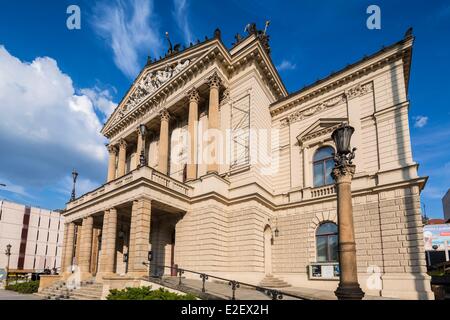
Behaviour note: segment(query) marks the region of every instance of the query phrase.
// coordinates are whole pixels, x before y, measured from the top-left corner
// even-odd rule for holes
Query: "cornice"
[[[317,97],[361,78],[373,72],[382,68],[391,63],[401,59],[403,60],[406,84],[409,79],[409,65],[411,60],[411,56],[413,41],[413,37],[407,37],[407,38],[379,51],[374,54],[346,67],[345,68],[298,91],[293,93],[286,97],[277,101],[270,106],[270,111],[272,116],[276,116]]]

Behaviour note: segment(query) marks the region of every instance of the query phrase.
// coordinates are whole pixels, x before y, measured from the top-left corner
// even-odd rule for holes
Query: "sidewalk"
[[[333,291],[299,287],[287,287],[278,289],[279,290],[286,293],[301,297],[307,300],[337,300],[337,299]],[[178,278],[174,277],[168,277],[160,280],[150,278],[149,281],[161,284],[173,289],[177,289],[181,291],[197,294],[201,292],[202,284],[200,280],[182,278],[182,287],[178,287]],[[212,281],[207,281],[205,285],[207,295],[210,295],[209,299],[230,299],[232,294],[231,288],[228,283]],[[272,298],[265,294],[254,289],[242,286],[237,289],[235,294],[237,300],[269,300]],[[370,296],[366,295],[363,300],[394,300],[394,299],[376,296]],[[296,298],[287,296],[285,295],[282,300],[296,300]]]
[[[20,294],[16,292],[2,289],[0,289],[0,300],[42,300],[42,298],[32,294]]]

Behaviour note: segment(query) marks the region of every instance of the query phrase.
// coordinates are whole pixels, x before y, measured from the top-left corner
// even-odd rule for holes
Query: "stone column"
[[[128,268],[129,275],[138,277],[140,276],[148,276],[148,267],[142,263],[144,262],[148,262],[148,253],[150,245],[151,208],[151,200],[145,198],[141,198],[137,200],[134,200],[132,206],[132,213],[130,231],[129,259]]]
[[[208,130],[212,130],[213,134],[208,137],[210,145],[209,148],[210,154],[210,158],[208,159],[207,174],[213,172],[218,173],[219,169],[218,162],[218,143],[217,138],[219,138],[214,135],[214,131],[219,130],[219,93],[220,79],[216,72],[208,80],[210,88],[209,98],[208,121]]]
[[[359,286],[357,274],[356,251],[352,206],[351,183],[352,178],[355,172],[355,166],[348,164],[336,166],[332,171],[332,175],[336,182],[337,196],[338,229],[339,245],[340,282],[335,293],[338,299],[355,300],[363,299],[364,293]]]
[[[107,260],[106,254],[106,250],[105,249],[107,240],[108,228],[109,227],[108,222],[109,210],[105,210],[103,214],[103,221],[101,237],[101,249],[100,262],[99,271],[96,278],[101,279],[105,272],[106,258]]]
[[[117,222],[118,216],[117,209],[113,208],[104,212],[104,219],[102,233],[102,256],[100,270],[100,274],[103,276],[112,276],[115,272],[116,249],[117,229]]]
[[[74,242],[75,224],[72,222],[70,222],[65,224],[63,249],[61,263],[61,269],[60,271],[64,278],[70,275],[73,262],[74,246]]]
[[[90,269],[91,261],[92,246],[93,226],[93,219],[92,215],[87,217],[83,218],[80,241],[79,265],[81,274],[81,280],[83,280],[91,277]]]
[[[189,135],[189,157],[187,165],[187,180],[195,180],[197,177],[197,159],[198,123],[198,109],[199,95],[198,91],[193,87],[188,93],[189,101],[188,129]]]
[[[107,182],[109,182],[115,179],[116,177],[116,164],[117,150],[116,146],[112,145],[108,145],[109,158],[108,167],[108,171]]]
[[[167,175],[168,173],[168,165],[169,157],[168,159],[169,151],[169,124],[170,116],[168,111],[165,109],[161,111],[160,137],[159,140],[159,148],[158,171]]]
[[[127,142],[123,139],[121,139],[119,143],[119,148],[118,165],[117,178],[125,175],[126,169],[126,154]]]

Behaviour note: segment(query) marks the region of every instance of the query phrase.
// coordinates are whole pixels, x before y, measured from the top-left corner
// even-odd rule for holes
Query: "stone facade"
[[[147,274],[170,274],[175,266],[257,284],[269,273],[296,286],[336,289],[338,281],[309,279],[308,267],[318,262],[316,230],[324,221],[337,223],[336,188],[332,183],[317,186],[314,162],[316,151],[327,146],[334,148],[330,133],[344,121],[356,128],[351,143],[357,148],[352,186],[358,273],[362,289],[368,294],[413,299],[433,298],[425,266],[420,207],[420,193],[427,179],[417,175],[417,166],[412,157],[408,118],[409,102],[407,96],[413,38],[409,34],[402,40],[300,91],[288,94],[271,61],[263,34],[252,31],[229,50],[224,46],[218,32],[214,38],[167,56],[145,67],[103,128],[102,133],[110,139],[107,183],[69,203],[64,213],[68,232],[65,237],[64,267],[77,262],[84,277],[96,276],[97,280],[143,276]],[[152,258],[149,271],[146,264],[150,250]],[[144,136],[137,128],[145,124]]]

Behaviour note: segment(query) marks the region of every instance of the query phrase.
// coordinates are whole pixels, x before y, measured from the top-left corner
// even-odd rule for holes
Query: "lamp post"
[[[140,166],[145,166],[146,162],[145,151],[145,137],[147,130],[145,125],[143,124],[142,123],[139,127],[139,130],[142,137],[142,144],[140,154]]]
[[[347,124],[343,124],[331,134],[336,146],[336,152],[334,155],[335,166],[332,171],[332,176],[336,183],[337,197],[338,230],[339,234],[339,249],[340,281],[335,294],[339,300],[360,300],[364,297],[364,293],[359,286],[357,275],[356,248],[353,219],[351,187],[351,181],[355,171],[355,165],[351,164],[355,156],[355,152],[356,148],[351,149],[350,144],[351,137],[355,129]]]
[[[78,174],[75,170],[74,168],[72,173],[73,181],[73,185],[71,197],[70,201],[74,201],[76,197],[75,187]]]
[[[10,263],[11,249],[11,244],[9,244],[6,246],[5,255],[7,256],[7,260],[6,275],[6,286],[8,286],[9,267]]]

